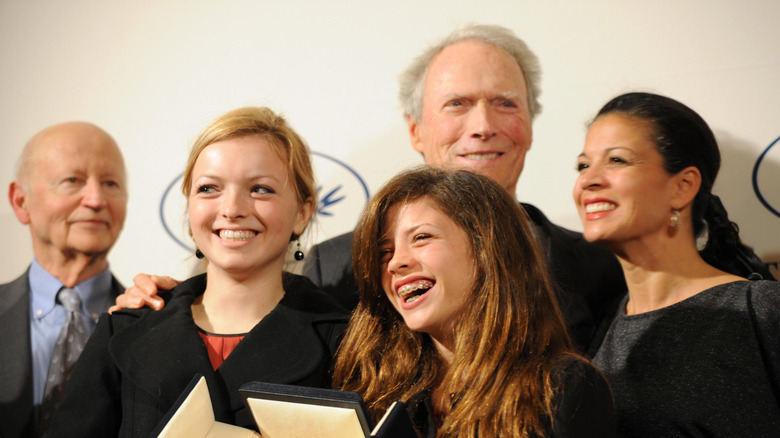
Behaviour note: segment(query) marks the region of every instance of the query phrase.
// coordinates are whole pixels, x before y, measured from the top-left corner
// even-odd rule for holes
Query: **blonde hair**
[[[316,190],[313,171],[308,146],[304,140],[287,122],[281,115],[277,114],[267,107],[243,107],[228,112],[213,121],[197,138],[190,151],[183,176],[181,189],[185,197],[189,196],[192,186],[192,175],[195,164],[199,155],[207,146],[226,139],[252,135],[261,135],[287,166],[288,173],[292,176],[294,183],[293,187],[298,201],[301,205],[309,199],[316,206]]]

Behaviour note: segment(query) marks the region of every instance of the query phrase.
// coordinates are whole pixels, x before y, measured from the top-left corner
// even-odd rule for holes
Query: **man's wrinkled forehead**
[[[99,173],[121,180],[125,180],[125,168],[122,154],[113,138],[104,131],[96,126],[85,122],[70,122],[45,129],[32,138],[25,147],[19,168],[19,179],[27,179],[32,178],[37,174],[43,174],[57,167],[67,167],[73,171],[85,171],[88,164],[98,163]]]
[[[431,89],[437,89],[447,99],[467,98],[475,94],[491,93],[490,98],[504,98],[512,100],[521,99],[525,101],[528,97],[528,93],[525,75],[523,69],[511,55],[501,48],[481,41],[468,39],[455,42],[447,46],[435,56],[431,60],[427,67],[422,83],[422,91],[423,107]],[[486,89],[484,78],[488,77],[499,78],[493,82],[500,82],[503,86],[499,88]],[[497,63],[504,66],[498,71],[493,68]],[[484,62],[488,58],[493,62]]]

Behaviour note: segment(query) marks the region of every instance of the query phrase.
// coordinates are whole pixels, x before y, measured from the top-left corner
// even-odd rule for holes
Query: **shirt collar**
[[[31,310],[34,318],[42,318],[52,311],[56,304],[56,295],[63,286],[62,282],[42,267],[34,258],[29,271],[29,281],[32,299],[32,305]],[[74,286],[82,301],[82,311],[94,319],[101,313],[105,311],[111,303],[110,293],[112,282],[112,276],[108,266],[104,271]]]

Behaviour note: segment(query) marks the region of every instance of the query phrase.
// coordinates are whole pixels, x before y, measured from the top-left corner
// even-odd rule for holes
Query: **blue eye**
[[[258,185],[252,187],[251,191],[254,193],[265,194],[271,194],[275,193],[272,189],[266,186]]]

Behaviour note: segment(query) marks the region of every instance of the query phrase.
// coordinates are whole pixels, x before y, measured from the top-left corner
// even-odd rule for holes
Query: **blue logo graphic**
[[[754,191],[757,197],[764,207],[776,216],[780,218],[780,185],[777,178],[780,173],[780,148],[772,148],[780,143],[780,136],[765,149],[756,162],[752,174],[752,182]]]
[[[318,193],[318,223],[317,228],[326,233],[327,238],[352,230],[370,194],[367,185],[357,171],[342,161],[328,155],[312,151],[312,159],[316,178],[322,184],[317,187]],[[178,193],[183,174],[178,174],[168,185],[163,193],[159,208],[159,214],[162,225],[167,234],[181,247],[188,252],[194,251],[194,246],[188,235],[188,224],[186,218],[186,199]]]
[[[178,235],[184,235],[187,229],[186,224],[182,224],[182,229],[180,233],[175,232],[168,224],[173,222],[172,217],[177,216],[184,219],[186,212],[186,202],[183,195],[175,199],[173,196],[169,196],[174,188],[178,189],[181,185],[182,174],[181,173],[169,183],[164,192],[160,203],[159,212],[162,225],[167,234],[180,246],[189,252],[194,251],[194,247],[184,242]],[[173,213],[174,209],[178,213]],[[174,203],[175,206],[169,205]]]

